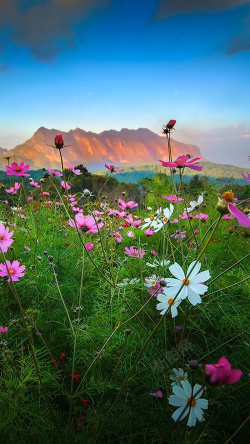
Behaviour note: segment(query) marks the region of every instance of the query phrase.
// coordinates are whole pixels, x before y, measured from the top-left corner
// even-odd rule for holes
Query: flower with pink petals
[[[128,233],[127,231],[127,236],[130,238],[134,238],[135,236],[133,232],[134,231],[129,231]]]
[[[232,371],[230,362],[227,360],[225,356],[224,356],[219,359],[219,360],[217,364],[206,364],[205,367],[205,375],[210,384],[220,386],[226,384],[226,385],[233,384],[239,381],[242,375],[242,371],[240,370],[233,370]]]
[[[6,192],[10,194],[17,194],[18,189],[20,188],[21,184],[20,184],[17,182],[16,181],[14,187],[9,188],[11,189],[6,189]]]
[[[117,174],[124,171],[122,170],[124,169],[115,169],[115,166],[113,165],[108,166],[105,162],[105,165],[104,165],[106,169],[107,167],[108,171],[109,169],[112,174],[113,172]]]
[[[138,206],[138,203],[133,202],[135,201],[130,201],[126,203],[124,200],[120,199],[119,200],[119,206],[122,210],[126,210],[128,208],[132,209],[133,208]]]
[[[9,232],[9,227],[7,227],[5,228],[3,224],[0,224],[0,252],[5,253],[6,253],[8,249],[11,245],[13,243],[13,239],[10,238],[13,236],[14,231]]]
[[[100,228],[104,225],[103,222],[96,224],[96,222],[93,216],[86,216],[86,218],[83,214],[79,213],[75,215],[75,220],[71,219],[69,221],[69,225],[74,228],[76,228],[80,231],[84,231],[86,234],[91,233],[97,233]]]
[[[176,123],[176,120],[175,119],[171,119],[166,125],[163,125],[163,133],[166,134],[170,133],[171,129],[172,130]]]
[[[150,227],[149,228],[144,231],[144,232],[147,236],[151,236],[155,233],[153,229]]]
[[[159,159],[160,162],[162,162],[162,166],[164,167],[177,168],[181,169],[187,167],[194,170],[201,171],[203,167],[195,164],[199,162],[201,158],[193,158],[193,159],[188,155],[184,155],[177,157],[178,158],[174,161],[170,162],[165,162]]]
[[[122,240],[122,237],[120,233],[119,232],[115,232],[114,230],[113,234],[116,239],[120,244]]]
[[[86,243],[85,246],[86,250],[88,250],[88,251],[93,249],[94,245],[95,244],[90,243]]]
[[[76,175],[80,175],[82,174],[80,170],[81,169],[75,169],[75,165],[71,165],[68,161],[67,163],[67,168],[71,171]]]
[[[125,254],[126,254],[131,257],[141,258],[145,255],[145,251],[142,249],[138,249],[138,250],[133,246],[129,247],[131,248],[125,247]]]
[[[1,327],[0,325],[0,333],[4,333],[8,332],[9,328],[10,327]]]
[[[152,393],[149,394],[154,397],[161,398],[163,397],[163,394],[161,390],[157,390],[156,392]]]
[[[250,227],[250,219],[236,207],[231,203],[228,203],[228,209],[231,214],[235,217],[237,218],[239,224],[248,227]]]
[[[29,170],[30,165],[25,165],[24,162],[21,162],[20,165],[16,162],[14,162],[10,165],[12,166],[5,166],[6,174],[9,175],[20,176],[24,177],[28,177],[30,175],[25,173]]]
[[[30,185],[36,188],[40,188],[40,184],[39,186],[38,182],[36,182],[33,180],[29,182]]]
[[[50,197],[50,193],[48,192],[43,192],[38,194],[40,195],[38,196],[43,197]]]
[[[55,171],[54,169],[50,169],[48,168],[47,170],[49,173],[50,174],[53,176],[57,177],[61,177],[64,175],[59,171]]]
[[[231,220],[235,218],[235,216],[234,216],[230,214],[231,215],[226,214],[222,217],[221,218],[221,219],[226,220]]]
[[[63,188],[68,190],[71,189],[70,185],[68,183],[64,181],[63,182],[62,180],[61,185]]]
[[[24,271],[26,267],[23,265],[20,266],[20,263],[16,260],[15,259],[12,263],[8,260],[6,260],[6,264],[0,264],[0,277],[9,276],[7,282],[10,282],[10,280],[15,281],[19,281],[18,277],[22,277],[25,275]]]
[[[185,199],[178,197],[178,199],[176,195],[171,195],[167,196],[161,196],[165,199],[169,201],[174,204],[181,201],[185,201],[183,200]]]
[[[31,201],[33,201],[33,197],[31,196],[30,195],[27,199],[27,200],[30,204]]]

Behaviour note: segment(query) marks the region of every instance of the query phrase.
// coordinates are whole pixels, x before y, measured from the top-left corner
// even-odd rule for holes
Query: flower
[[[153,268],[158,267],[160,266],[165,267],[168,265],[169,265],[170,261],[166,260],[164,260],[158,261],[156,258],[153,263],[151,263],[147,262],[146,265]],[[154,256],[155,254],[150,253]]]
[[[6,260],[6,264],[0,264],[0,277],[9,276],[7,282],[10,282],[10,280],[15,281],[19,281],[18,277],[22,277],[25,275],[24,271],[26,267],[23,265],[20,266],[20,263],[16,260],[12,263],[8,260]]]
[[[105,168],[109,169],[112,174],[113,172],[117,174],[118,174],[118,173],[123,171],[123,169],[118,170],[116,169],[115,171],[115,166],[113,165],[108,166],[105,162]]]
[[[70,185],[68,183],[64,181],[63,182],[62,180],[61,185],[63,188],[68,190],[71,189]]]
[[[172,274],[177,279],[169,278],[165,278],[167,286],[164,289],[164,294],[169,297],[175,298],[176,295],[178,295],[178,299],[185,299],[187,296],[190,303],[195,306],[197,303],[201,303],[201,299],[200,295],[202,295],[206,292],[208,287],[203,283],[211,277],[208,270],[199,273],[201,266],[200,262],[193,261],[190,265],[187,271],[186,276],[181,266],[177,263],[175,263],[168,268]]]
[[[129,231],[128,233],[127,231],[127,236],[130,238],[134,238],[135,236],[133,232],[134,231]]]
[[[12,166],[5,166],[6,174],[9,175],[20,176],[24,177],[28,177],[30,175],[25,173],[29,170],[30,165],[24,165],[24,162],[21,162],[19,166],[18,163],[14,162],[10,165]]]
[[[161,212],[162,214],[161,220],[157,220],[157,224],[155,227],[155,232],[157,232],[167,223],[168,223],[171,216],[174,210],[174,207],[171,203],[169,208],[162,209],[164,210],[162,212],[161,207],[157,212],[157,213],[160,217]]]
[[[240,370],[233,370],[232,371],[230,362],[227,360],[225,356],[224,356],[219,359],[219,360],[217,364],[206,364],[205,367],[205,375],[210,384],[213,384],[219,386],[220,386],[224,384],[230,385],[228,384],[233,384],[239,381],[242,375],[242,371]]]
[[[75,220],[71,219],[69,221],[69,225],[74,228],[76,228],[80,231],[85,231],[86,234],[91,233],[97,233],[98,231],[104,224],[101,222],[97,224],[93,216],[86,216],[86,218],[83,214],[79,213],[75,215]]]
[[[40,195],[38,196],[43,197],[50,197],[50,193],[48,192],[43,192],[38,194]]]
[[[13,239],[10,238],[13,236],[14,231],[9,232],[9,227],[7,227],[5,228],[3,224],[0,224],[0,251],[3,253],[7,252],[8,248],[10,247],[13,242]]]
[[[164,287],[163,289],[163,293],[165,294],[159,294],[157,295],[157,299],[159,302],[160,303],[156,305],[157,310],[161,310],[160,314],[164,316],[169,309],[170,307],[172,319],[173,318],[176,317],[178,314],[177,308],[180,304],[182,301],[180,298],[176,298],[175,301],[173,298],[166,296],[166,294],[164,292]]]
[[[6,189],[6,192],[9,193],[13,194],[17,194],[18,189],[20,188],[21,184],[20,184],[17,182],[16,181],[14,187],[9,188],[11,189]]]
[[[184,199],[176,196],[177,195],[171,195],[169,196],[162,196],[163,198],[168,200],[169,201],[174,204],[181,201],[184,201]]]
[[[94,244],[88,243],[86,243],[85,246],[86,250],[92,250],[94,246]]]
[[[4,333],[8,332],[9,328],[10,327],[1,327],[0,325],[0,333]]]
[[[54,176],[59,177],[63,176],[63,175],[60,171],[56,171],[53,169],[49,169],[48,167],[47,171],[50,172],[48,173]]]
[[[29,182],[30,185],[36,188],[40,188],[40,185],[36,182],[33,180]]]
[[[148,236],[152,236],[155,232],[154,231],[150,226],[148,229],[146,229],[144,233]]]
[[[145,251],[142,249],[138,249],[138,250],[133,246],[129,247],[131,248],[125,247],[125,254],[126,254],[131,257],[141,258],[145,255]]]
[[[190,159],[190,156],[188,155],[181,155],[183,156],[178,156],[176,160],[171,162],[165,162],[159,159],[157,159],[161,162],[163,167],[179,168],[183,168],[187,167],[194,170],[201,171],[203,167],[202,166],[194,165],[201,160],[197,156],[197,158]]]
[[[239,224],[242,225],[247,226],[245,227],[250,227],[250,219],[244,214],[236,207],[233,204],[229,203],[228,204],[228,209],[231,214],[235,217],[237,218]]]
[[[247,177],[242,173],[243,178],[249,183],[250,183],[250,173],[248,173],[248,177]]]
[[[176,122],[176,120],[172,119],[164,126],[163,127],[163,132],[164,134],[168,134],[173,127],[175,126]]]
[[[174,375],[171,375],[170,378],[173,382],[171,384],[172,388],[173,387],[177,385],[181,386],[181,381],[186,380],[187,380],[188,376],[188,375],[183,369],[179,368],[178,371],[175,367],[173,370]]]
[[[144,219],[144,223],[141,227],[143,230],[148,227],[151,229],[152,229],[156,228],[159,224],[160,222],[158,218],[158,215],[154,216],[152,215]]]
[[[192,211],[198,206],[199,206],[203,203],[204,197],[203,199],[203,194],[202,194],[198,197],[197,201],[192,201],[189,203],[190,207],[186,209],[188,213]]]
[[[163,394],[161,390],[157,390],[156,392],[152,393],[149,394],[154,397],[161,398],[163,397]]]
[[[115,232],[114,230],[113,234],[118,242],[121,243],[122,239],[122,237],[120,233],[119,232]]]
[[[122,287],[126,286],[135,285],[140,283],[140,279],[136,278],[134,278],[131,280],[127,278],[125,278],[121,283],[117,284],[118,287]]]
[[[64,140],[62,136],[63,135],[56,135],[54,141],[56,149],[57,148],[62,148],[64,145]]]
[[[170,405],[176,406],[180,407],[173,413],[172,418],[177,421],[184,419],[188,414],[188,421],[187,425],[191,427],[196,425],[197,418],[199,421],[203,421],[203,409],[208,409],[208,401],[205,399],[200,399],[203,392],[203,387],[196,383],[192,390],[192,388],[189,381],[185,380],[181,382],[182,387],[175,385],[172,390],[174,394],[169,396],[169,401]]]
[[[130,201],[126,203],[124,200],[120,199],[119,200],[119,206],[122,210],[126,210],[128,208],[132,209],[133,208],[138,206],[138,203],[133,202],[135,201]]]
[[[75,165],[71,165],[68,161],[67,163],[67,168],[71,171],[76,175],[80,175],[82,174],[80,170],[81,169],[75,169]]]

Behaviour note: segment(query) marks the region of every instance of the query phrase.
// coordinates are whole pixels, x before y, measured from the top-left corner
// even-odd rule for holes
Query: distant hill
[[[123,129],[120,131],[111,130],[102,132],[98,134],[91,132],[87,132],[79,128],[65,132],[55,129],[47,129],[41,126],[29,140],[11,150],[0,152],[0,168],[4,168],[6,162],[3,158],[5,154],[12,154],[11,162],[16,161],[29,163],[32,169],[47,168],[60,168],[60,159],[58,150],[47,145],[53,145],[55,135],[62,134],[65,144],[71,145],[63,150],[63,156],[65,161],[69,161],[74,164],[83,164],[91,171],[103,168],[105,163],[112,164],[117,166],[130,165],[141,165],[158,163],[159,158],[163,160],[167,158],[167,141],[166,137],[162,137],[145,128],[141,128],[136,130],[130,129]],[[183,154],[188,153],[194,156],[202,157],[199,148],[194,145],[182,143],[172,139],[172,147],[173,157]]]

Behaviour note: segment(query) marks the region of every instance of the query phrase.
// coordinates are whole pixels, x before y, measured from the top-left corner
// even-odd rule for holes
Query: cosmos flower
[[[6,253],[8,249],[11,245],[13,243],[13,239],[10,238],[13,236],[14,231],[9,232],[9,227],[7,227],[5,228],[3,224],[0,224],[0,244],[1,252]]]
[[[107,167],[108,171],[109,169],[112,174],[113,172],[117,174],[124,171],[122,170],[124,169],[115,169],[115,166],[113,165],[108,166],[105,162],[105,165],[104,165],[106,169]]]
[[[157,390],[156,392],[152,393],[149,394],[154,397],[161,398],[163,397],[163,394],[161,390]]]
[[[125,247],[125,254],[126,254],[130,257],[142,258],[145,254],[145,251],[142,249],[138,249],[138,250],[133,246],[129,247],[131,248]]]
[[[80,170],[81,169],[75,169],[75,165],[71,165],[68,161],[67,163],[67,168],[71,171],[76,175],[80,175],[82,174]]]
[[[22,277],[25,275],[24,271],[26,267],[23,265],[20,266],[20,263],[16,260],[12,263],[8,260],[6,260],[6,264],[0,264],[0,277],[9,276],[7,282],[10,282],[10,280],[15,281],[19,281],[18,277]]]
[[[33,180],[29,182],[30,185],[36,188],[40,188],[40,184],[39,186],[38,182],[36,182]]]
[[[173,204],[170,204],[170,207],[162,210],[160,209],[157,211],[159,219],[157,220],[157,224],[154,228],[156,233],[157,232],[164,226],[164,225],[168,223],[172,214],[174,210],[174,208]]]
[[[249,183],[250,183],[250,173],[248,173],[248,177],[247,177],[242,173],[243,178]]]
[[[63,182],[62,180],[61,185],[63,188],[68,190],[71,189],[70,185],[68,183],[64,181]]]
[[[122,240],[122,237],[120,233],[119,232],[115,232],[114,230],[113,234],[116,239],[120,244]]]
[[[50,169],[48,168],[47,170],[52,176],[59,177],[63,176],[63,174],[59,171],[55,171],[54,169]]]
[[[184,199],[176,196],[177,195],[170,195],[168,196],[161,196],[165,199],[169,201],[173,204],[178,203],[176,202],[184,201]]]
[[[79,213],[75,215],[75,220],[71,219],[69,221],[69,225],[74,228],[76,228],[80,231],[84,231],[86,234],[91,233],[97,233],[98,229],[102,228],[104,224],[101,222],[97,224],[93,216],[84,216],[83,214]]]
[[[172,390],[174,394],[169,396],[169,404],[175,406],[180,407],[173,413],[172,418],[177,421],[184,419],[188,414],[188,420],[187,425],[191,427],[196,425],[197,418],[199,421],[203,421],[203,409],[208,409],[208,400],[200,398],[203,392],[203,387],[196,383],[192,390],[192,388],[189,381],[185,380],[181,382],[182,387],[175,385]]]
[[[205,367],[205,375],[210,384],[220,386],[224,384],[229,385],[229,384],[233,384],[239,381],[242,375],[242,371],[240,370],[233,370],[232,371],[230,362],[224,356],[219,359],[219,360],[217,364],[206,364]]]
[[[194,165],[199,162],[201,158],[190,158],[190,156],[188,155],[183,155],[178,157],[177,158],[175,161],[169,162],[165,162],[159,159],[160,162],[162,162],[162,166],[164,167],[177,168],[183,168],[187,167],[194,170],[201,171],[203,167],[202,166]]]
[[[122,210],[126,210],[128,208],[132,209],[133,208],[138,206],[138,203],[133,202],[135,201],[130,201],[126,203],[124,200],[120,199],[119,198],[118,204],[119,202],[119,206]]]
[[[156,305],[157,310],[161,310],[160,314],[162,315],[166,315],[165,314],[168,310],[170,307],[172,319],[173,318],[176,317],[178,314],[177,308],[180,304],[182,301],[183,300],[177,297],[174,301],[174,298],[167,296],[164,291],[164,287],[163,289],[163,294],[159,294],[157,295],[157,299],[159,302],[160,303]]]
[[[4,333],[8,332],[9,328],[10,327],[1,327],[0,325],[0,333]]]
[[[14,162],[10,165],[12,166],[5,166],[6,174],[9,175],[20,176],[24,177],[28,177],[30,175],[25,173],[29,170],[30,165],[25,165],[24,162],[21,162],[20,165],[18,163]]]
[[[9,188],[11,189],[6,189],[6,192],[10,194],[17,194],[18,189],[20,188],[21,184],[20,184],[17,182],[15,182],[14,187]]]
[[[188,298],[189,302],[194,306],[199,303],[201,303],[201,299],[200,295],[202,295],[207,291],[208,287],[203,283],[211,277],[208,270],[199,273],[201,266],[200,262],[193,261],[190,265],[187,271],[186,276],[181,266],[177,263],[175,263],[168,268],[172,274],[176,279],[170,278],[165,278],[167,286],[164,289],[164,293],[169,297],[174,298],[178,293],[178,299],[183,299]]]
[[[192,201],[189,203],[190,207],[186,209],[188,213],[194,210],[194,209],[202,204],[204,200],[203,195],[202,193],[198,198],[197,201]]]
[[[188,375],[183,369],[179,368],[180,369],[173,368],[173,371],[174,375],[171,375],[170,378],[173,382],[172,381],[171,385],[173,388],[176,384],[177,385],[181,386],[181,381],[186,380],[188,379]]]

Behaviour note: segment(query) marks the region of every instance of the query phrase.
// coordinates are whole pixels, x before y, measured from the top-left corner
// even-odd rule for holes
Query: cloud
[[[108,5],[109,0],[35,0],[37,1],[24,0],[21,7],[19,0],[7,0],[1,7],[0,26],[8,30],[10,40],[17,45],[28,47],[33,57],[40,61],[50,61],[55,58],[57,54],[66,48],[70,48],[74,47],[77,36],[77,26],[93,12]]]
[[[180,14],[195,13],[200,12],[211,13],[224,10],[230,9],[249,3],[249,0],[201,0],[174,0],[176,1],[168,0],[161,0],[158,6],[155,17],[157,19],[161,19],[169,17],[175,15]]]
[[[228,43],[226,46],[230,45],[229,46],[226,52],[226,55],[233,55],[239,53],[239,52],[248,51],[250,50],[250,36],[243,38],[235,36],[232,42],[228,42]]]

